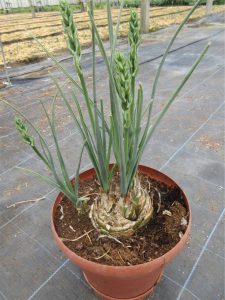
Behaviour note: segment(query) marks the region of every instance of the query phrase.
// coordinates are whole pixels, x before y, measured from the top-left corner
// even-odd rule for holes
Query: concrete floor
[[[180,94],[154,135],[143,157],[143,163],[161,170],[176,180],[185,192],[190,202],[193,214],[193,224],[190,240],[180,255],[166,268],[164,276],[149,300],[172,300],[176,299],[187,300],[197,299],[206,300],[224,300],[224,282],[223,278],[224,254],[224,134],[224,94],[225,66],[224,13],[184,28],[172,51],[162,72],[154,112],[157,113],[210,38],[212,46],[202,62]],[[57,193],[45,184],[15,168],[19,166],[46,173],[45,169],[26,145],[21,142],[13,123],[13,114],[8,107],[0,104],[0,194],[0,300],[21,300],[29,299],[44,300],[79,300],[98,299],[86,284],[80,270],[74,266],[59,252],[52,238],[49,221],[51,207]],[[48,127],[38,100],[42,99],[48,108],[55,91],[47,71],[60,80],[63,78],[62,74],[49,66],[49,60],[21,68],[10,69],[13,86],[0,91],[4,97],[21,108],[25,115],[38,124],[46,137],[52,143]],[[146,99],[149,94],[159,59],[174,29],[172,27],[152,34],[145,35],[140,49],[140,80],[144,85]],[[65,108],[59,102],[58,107],[58,128],[61,147],[68,162],[68,170],[72,176],[75,170],[81,144],[78,132],[73,126]],[[107,101],[105,70],[100,57],[98,63],[98,95]],[[86,51],[84,57],[84,68],[91,87],[91,63],[90,51]],[[37,203],[29,203],[10,208],[8,206],[18,201],[33,199],[43,196],[47,198]],[[72,73],[71,60],[66,59],[61,63]],[[81,165],[83,169],[88,168],[90,163],[86,155]],[[126,51],[127,45],[125,40],[120,40],[120,47]]]

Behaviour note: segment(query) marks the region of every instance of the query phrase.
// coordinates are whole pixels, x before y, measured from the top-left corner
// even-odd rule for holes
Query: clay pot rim
[[[127,266],[117,266],[102,264],[88,260],[78,255],[74,252],[69,249],[62,241],[59,237],[55,229],[54,220],[55,211],[57,207],[61,201],[64,195],[62,192],[59,193],[55,201],[51,211],[51,227],[53,234],[54,238],[62,252],[68,257],[72,257],[79,261],[79,265],[88,265],[94,268],[98,267],[104,268],[105,271],[117,271],[115,270],[121,271],[129,269],[134,271],[140,268],[154,268],[154,266],[160,264],[165,265],[174,258],[178,254],[174,254],[181,250],[187,239],[190,232],[192,217],[190,206],[186,196],[183,191],[180,187],[175,181],[165,174],[158,170],[148,167],[144,165],[139,165],[138,170],[145,174],[144,170],[150,170],[170,181],[172,185],[179,187],[180,190],[184,198],[185,203],[189,213],[189,220],[188,225],[184,234],[180,240],[176,245],[163,255],[157,258],[145,263],[135,265]],[[85,173],[93,172],[95,168],[91,168],[81,173],[80,176],[85,175]],[[180,248],[177,252],[176,250]]]

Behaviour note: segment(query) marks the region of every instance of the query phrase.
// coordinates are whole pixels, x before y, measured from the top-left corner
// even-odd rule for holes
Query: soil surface
[[[152,260],[164,254],[176,245],[184,233],[187,227],[189,217],[187,208],[185,206],[181,192],[178,187],[170,187],[160,182],[151,179],[151,184],[157,188],[161,194],[161,204],[159,209],[159,201],[158,192],[154,196],[154,211],[153,216],[147,225],[139,229],[132,237],[123,237],[117,238],[122,244],[109,238],[99,238],[99,232],[93,226],[87,214],[89,213],[79,214],[71,201],[64,197],[57,209],[54,221],[56,230],[60,238],[62,238],[66,246],[78,255],[91,261],[103,264],[122,266],[141,264]],[[96,178],[85,181],[80,181],[79,193],[82,195],[86,194],[97,193],[100,191],[99,185]],[[141,175],[141,183],[145,186],[146,176]],[[65,241],[64,239],[75,240],[73,241]],[[96,196],[93,195],[92,202]]]

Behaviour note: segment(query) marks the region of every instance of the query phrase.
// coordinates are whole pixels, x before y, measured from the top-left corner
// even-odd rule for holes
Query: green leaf
[[[79,175],[81,162],[83,153],[85,147],[86,141],[85,141],[82,147],[80,155],[78,162],[78,164],[76,172],[75,180],[74,191],[77,198],[78,199],[79,197],[78,196],[79,180]]]

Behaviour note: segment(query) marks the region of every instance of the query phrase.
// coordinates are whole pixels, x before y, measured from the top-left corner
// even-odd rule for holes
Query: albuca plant
[[[144,107],[143,94],[143,89],[141,84],[136,85],[136,77],[138,73],[138,49],[140,42],[140,32],[138,14],[133,10],[130,15],[128,40],[130,45],[128,54],[123,53],[116,48],[117,40],[124,1],[122,3],[119,11],[117,23],[115,27],[113,25],[109,0],[107,4],[108,25],[110,48],[109,54],[105,49],[94,19],[93,8],[93,1],[90,2],[88,11],[92,36],[92,73],[93,83],[91,96],[87,86],[81,62],[82,56],[76,25],[73,18],[73,13],[67,1],[63,0],[60,4],[63,26],[68,47],[73,59],[73,64],[79,79],[79,83],[65,70],[39,41],[35,39],[40,46],[51,58],[57,67],[64,72],[68,81],[72,84],[72,104],[64,90],[56,80],[55,83],[57,90],[80,132],[84,143],[78,164],[75,180],[75,184],[71,182],[60,150],[55,123],[55,99],[53,103],[51,116],[46,110],[44,103],[42,105],[50,126],[55,146],[60,169],[56,170],[56,165],[49,147],[41,132],[16,108],[12,104],[7,103],[22,116],[16,119],[16,126],[25,142],[29,144],[52,173],[54,180],[30,170],[28,171],[62,191],[79,210],[87,200],[89,195],[79,196],[79,171],[83,150],[86,149],[94,168],[101,187],[101,191],[90,208],[89,215],[94,227],[102,233],[116,237],[132,235],[137,229],[145,225],[153,215],[153,206],[152,193],[145,189],[141,184],[137,169],[145,148],[160,121],[209,48],[209,44],[205,47],[157,116],[152,118],[152,110],[159,78],[165,60],[178,34],[200,2],[199,0],[196,3],[179,26],[168,45],[159,65],[153,85],[151,96],[146,107]],[[104,102],[98,99],[96,84],[96,45],[98,48],[106,65],[109,82],[110,117],[108,119],[104,112]],[[81,93],[85,101],[90,125],[89,127],[77,96],[77,90]],[[38,148],[34,139],[29,132],[26,123],[30,125],[36,133],[40,141]],[[115,160],[114,166],[109,168],[110,160],[113,153]],[[120,181],[112,180],[116,170]],[[147,121],[143,124],[144,113]],[[152,185],[149,181],[150,191]]]

